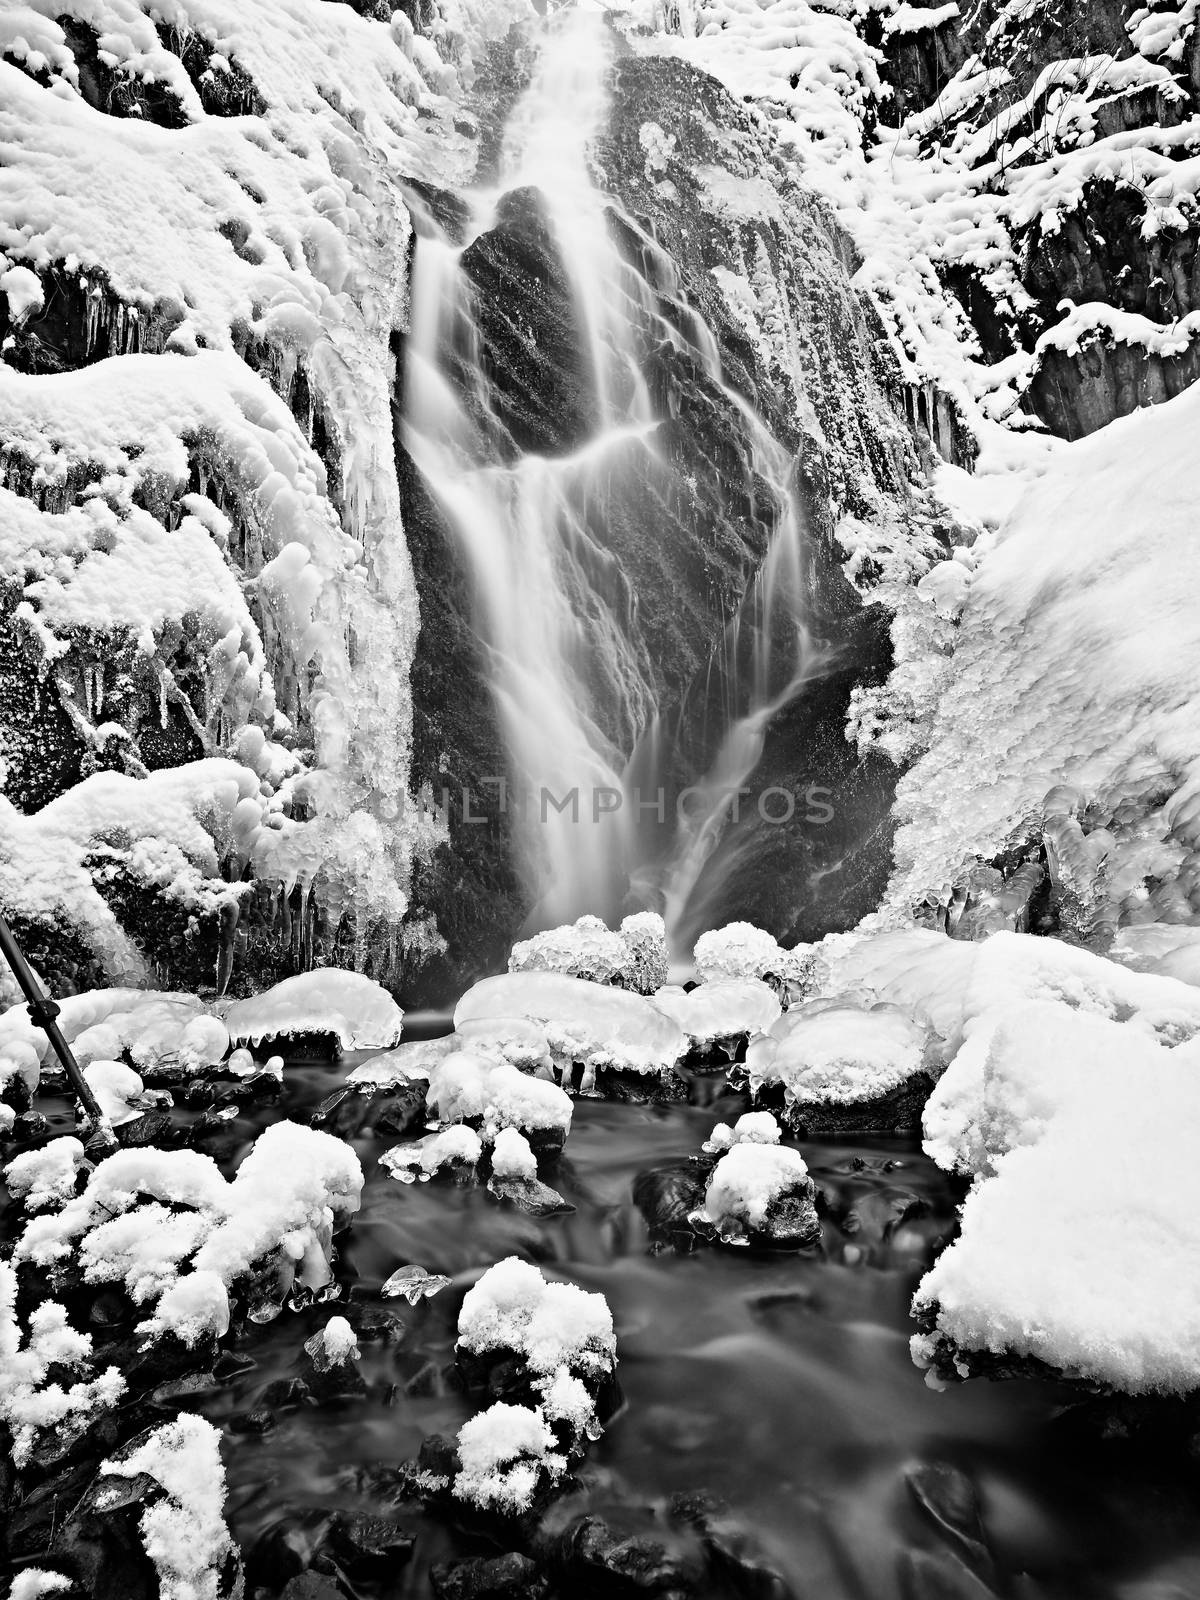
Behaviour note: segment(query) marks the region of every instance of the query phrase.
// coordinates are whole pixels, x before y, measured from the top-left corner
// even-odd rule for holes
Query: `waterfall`
[[[682,295],[674,262],[630,218],[621,216],[621,232],[639,245],[637,267],[618,248],[610,216],[617,208],[595,183],[590,152],[607,125],[613,42],[602,13],[571,8],[545,22],[533,77],[507,120],[496,183],[467,195],[469,214],[451,233],[415,201],[416,234],[404,400],[404,443],[447,524],[473,585],[476,629],[510,765],[508,799],[520,865],[534,904],[531,926],[655,905],[689,942],[734,858],[722,846],[735,796],[755,770],[771,720],[798,694],[819,661],[803,621],[807,588],[804,522],[792,460],[745,399],[725,384],[715,336]],[[684,355],[739,420],[755,477],[771,487],[773,532],[765,559],[711,666],[723,701],[708,770],[692,778],[681,807],[662,805],[648,839],[643,814],[677,777],[679,751],[667,729],[656,672],[637,623],[636,594],[603,540],[608,515],[635,483],[665,497],[690,463],[668,460],[657,439],[663,422],[645,373],[645,352],[655,347]],[[472,249],[533,193],[569,291],[580,391],[587,397],[588,435],[557,454],[518,449],[498,410],[494,373],[489,373],[470,264]]]

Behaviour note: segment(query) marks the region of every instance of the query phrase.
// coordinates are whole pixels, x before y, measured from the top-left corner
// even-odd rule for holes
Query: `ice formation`
[[[666,979],[668,959],[665,924],[658,914],[644,911],[625,918],[617,932],[610,931],[600,917],[582,916],[575,923],[536,934],[512,947],[507,970],[512,973],[536,971],[554,972],[603,984],[611,984],[649,995]]]
[[[235,1549],[222,1513],[226,1496],[224,1471],[220,1457],[220,1430],[204,1419],[187,1413],[142,1435],[100,1466],[101,1478],[151,1479],[161,1493],[147,1503],[139,1521],[144,1549],[158,1571],[160,1600],[218,1600],[220,1576],[227,1562],[235,1559]],[[97,1496],[97,1509],[105,1507],[103,1486]]]
[[[523,1017],[544,1027],[551,1055],[562,1070],[577,1062],[592,1070],[606,1068],[646,1074],[668,1073],[686,1052],[687,1042],[681,1028],[639,995],[557,974],[539,972],[502,975],[480,981],[461,998],[455,1010],[455,1026],[491,1019]]]
[[[87,1282],[121,1284],[134,1304],[152,1309],[138,1331],[151,1338],[170,1332],[189,1345],[210,1334],[222,1335],[230,1324],[230,1287],[255,1272],[253,1315],[275,1315],[295,1285],[314,1292],[331,1282],[329,1259],[333,1231],[357,1210],[364,1176],[357,1158],[347,1144],[319,1131],[283,1121],[264,1130],[230,1182],[224,1179],[212,1158],[190,1150],[166,1152],[150,1148],[119,1151],[94,1168],[83,1191],[54,1213],[31,1219],[17,1243],[15,1258],[53,1270],[77,1259]]]
[[[484,1146],[479,1134],[473,1129],[462,1124],[455,1124],[411,1144],[395,1146],[380,1157],[380,1163],[392,1176],[404,1183],[430,1179],[445,1167],[474,1167],[482,1157]]]
[[[650,996],[651,1002],[679,1025],[697,1052],[706,1052],[719,1045],[730,1049],[740,1037],[767,1032],[781,1014],[780,1001],[770,985],[755,978],[719,978],[686,992],[681,989],[662,989]]]
[[[87,1368],[92,1349],[92,1336],[71,1329],[63,1306],[47,1300],[32,1313],[27,1331],[22,1330],[17,1317],[17,1275],[10,1263],[0,1261],[0,1417],[12,1432],[12,1455],[18,1468],[26,1462],[42,1430],[55,1427],[82,1428],[97,1410],[114,1405],[124,1391],[126,1383],[115,1366],[94,1377],[82,1377],[65,1389],[61,1381],[48,1382],[52,1369],[74,1372]]]
[[[286,979],[269,990],[250,999],[230,1002],[220,1008],[231,1038],[238,1043],[260,1044],[264,1039],[309,1034],[335,1034],[342,1051],[389,1048],[399,1042],[404,1014],[389,993],[373,980],[357,973],[326,968]]]
[[[510,1128],[551,1138],[559,1145],[565,1140],[571,1124],[572,1104],[568,1095],[555,1084],[524,1074],[512,1065],[463,1050],[445,1057],[433,1071],[427,1098],[431,1113],[444,1122],[467,1120],[477,1124],[486,1142],[493,1143],[503,1128]]]
[[[350,1325],[344,1317],[336,1316],[330,1319],[321,1330],[305,1342],[304,1348],[318,1371],[325,1371],[348,1362],[361,1360],[357,1337]]]
[[[1194,920],[1196,908],[1189,897],[1196,870],[1200,727],[1193,690],[1200,653],[1200,627],[1187,598],[1200,574],[1193,532],[1196,489],[1190,445],[1200,418],[1200,394],[1193,388],[1165,404],[1115,422],[1095,437],[1060,450],[976,567],[949,675],[927,734],[928,751],[899,784],[896,872],[888,897],[897,910],[948,897],[948,882],[961,862],[994,856],[1008,846],[1042,842],[1066,928],[1080,940],[1111,942],[1121,925]]]

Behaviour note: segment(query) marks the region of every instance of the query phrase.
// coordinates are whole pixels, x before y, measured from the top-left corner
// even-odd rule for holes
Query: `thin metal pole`
[[[111,1149],[117,1148],[117,1141],[108,1120],[101,1109],[57,1023],[60,1007],[55,1001],[43,993],[37,979],[20,949],[5,919],[0,914],[0,952],[6,960],[27,1000],[27,1008],[32,1021],[44,1032],[58,1057],[92,1127],[92,1143]]]

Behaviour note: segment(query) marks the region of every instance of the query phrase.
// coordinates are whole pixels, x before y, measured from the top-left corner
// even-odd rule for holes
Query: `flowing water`
[[[700,1552],[675,1497],[711,1495],[761,1571],[757,1588],[710,1571],[697,1592],[716,1600],[763,1594],[782,1600],[985,1600],[989,1593],[1021,1600],[1186,1600],[1200,1592],[1200,1468],[1184,1448],[1152,1452],[1121,1438],[1119,1427],[1085,1428],[1067,1387],[1026,1380],[929,1390],[908,1357],[908,1300],[936,1250],[952,1231],[957,1193],[910,1139],[807,1142],[800,1146],[826,1202],[821,1249],[792,1256],[703,1247],[690,1256],[654,1254],[631,1192],[638,1173],[692,1156],[714,1126],[745,1108],[721,1077],[695,1076],[690,1103],[655,1109],[582,1100],[552,1181],[576,1211],[538,1222],[498,1202],[482,1187],[395,1183],[377,1164],[388,1138],[352,1139],[367,1176],[362,1209],[340,1241],[336,1271],[344,1300],[242,1327],[235,1346],[242,1370],[190,1386],[184,1403],[222,1426],[230,1524],[257,1581],[274,1593],[335,1512],[400,1516],[416,1540],[411,1562],[355,1589],[363,1600],[429,1596],[432,1563],[511,1547],[513,1540],[471,1518],[395,1504],[388,1475],[433,1433],[453,1436],[474,1408],[454,1384],[452,1350],[461,1298],[486,1267],[514,1252],[539,1263],[546,1274],[605,1294],[614,1314],[623,1405],[547,1518],[552,1529],[584,1514],[602,1516],[616,1533],[654,1537],[686,1563]],[[915,1552],[936,1556],[954,1544],[917,1505],[905,1475],[928,1463],[950,1464],[974,1483],[995,1568],[989,1590],[903,1578]],[[280,1400],[279,1384],[312,1376],[302,1345],[334,1311],[391,1311],[401,1328],[390,1342],[362,1342],[363,1395],[314,1407]],[[285,1114],[301,1121],[354,1063],[289,1065],[286,1108],[250,1110],[230,1125],[222,1148],[209,1147],[229,1172],[267,1122]],[[416,1307],[379,1297],[383,1280],[409,1262],[451,1276],[452,1286]]]
[[[536,925],[655,904],[689,949],[721,882],[696,887],[722,840],[736,793],[755,771],[770,722],[823,666],[806,628],[807,550],[795,463],[744,398],[726,385],[714,335],[682,295],[673,262],[626,216],[623,235],[639,240],[642,261],[635,267],[617,248],[610,219],[613,203],[594,183],[590,153],[608,118],[612,41],[601,14],[571,9],[546,24],[531,81],[509,118],[495,185],[468,195],[469,217],[454,238],[419,205],[412,285],[412,328],[406,352],[404,442],[451,530],[475,591],[474,619],[508,754],[521,862]],[[654,665],[639,640],[632,597],[603,541],[610,506],[647,483],[663,494],[690,463],[668,460],[656,440],[662,421],[642,367],[646,349],[684,351],[741,422],[754,476],[771,489],[773,530],[765,559],[728,629],[713,671],[724,687],[710,768],[694,776],[669,842],[646,845],[635,824],[640,796],[659,794],[673,759]],[[591,434],[578,448],[556,456],[514,451],[500,419],[481,344],[474,290],[463,258],[494,226],[512,196],[535,190],[570,292],[582,387],[590,398]]]

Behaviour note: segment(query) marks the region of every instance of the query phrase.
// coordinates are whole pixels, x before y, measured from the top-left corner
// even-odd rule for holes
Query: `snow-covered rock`
[[[149,1148],[116,1152],[92,1170],[85,1189],[53,1214],[32,1218],[17,1243],[15,1258],[53,1270],[77,1260],[87,1282],[121,1284],[135,1305],[152,1309],[138,1330],[151,1338],[170,1332],[189,1345],[229,1327],[231,1285],[255,1274],[253,1313],[261,1320],[277,1313],[295,1285],[314,1292],[331,1282],[330,1255],[333,1232],[357,1210],[364,1176],[357,1158],[342,1140],[283,1121],[264,1130],[230,1182],[224,1179],[212,1158],[190,1150],[167,1152]]]
[[[457,1440],[460,1468],[451,1487],[455,1497],[484,1508],[512,1515],[529,1509],[538,1494],[559,1480],[587,1441],[601,1436],[598,1401],[616,1366],[616,1348],[611,1314],[603,1297],[567,1284],[547,1282],[535,1266],[512,1257],[489,1269],[465,1296],[458,1323],[457,1359],[475,1388],[486,1387],[486,1373],[495,1361],[516,1362],[516,1371],[506,1373],[506,1392],[519,1395],[526,1404],[497,1403],[466,1422]]]
[[[771,935],[749,923],[741,922],[708,931],[697,940],[693,954],[697,975],[706,982],[722,979],[755,979],[768,981],[784,990],[793,985],[803,988],[812,963],[810,947],[785,951]]]
[[[721,1154],[740,1143],[763,1144],[778,1144],[781,1139],[781,1130],[775,1117],[769,1112],[745,1112],[732,1127],[723,1122],[716,1125],[702,1148],[706,1153]]]
[[[4,1181],[12,1198],[18,1200],[27,1213],[63,1206],[75,1195],[79,1172],[88,1165],[82,1143],[74,1137],[61,1137],[53,1140],[37,1149],[24,1152],[11,1160],[3,1170]]]
[[[523,1017],[543,1027],[555,1065],[566,1074],[576,1062],[585,1068],[584,1093],[590,1088],[595,1072],[604,1069],[650,1075],[669,1074],[688,1049],[682,1030],[647,1000],[629,992],[557,974],[527,972],[483,979],[461,998],[455,1010],[455,1027],[487,1019]]]
[[[473,1170],[482,1157],[484,1145],[480,1135],[471,1127],[457,1123],[409,1144],[395,1146],[380,1157],[380,1165],[402,1183],[428,1180],[447,1167],[454,1171]]]
[[[736,1141],[717,1162],[707,1180],[703,1207],[689,1219],[699,1231],[714,1235],[724,1244],[793,1248],[814,1242],[821,1232],[814,1205],[815,1188],[803,1158],[790,1148],[754,1138]]]
[[[668,960],[665,924],[657,913],[645,912],[626,917],[617,932],[612,932],[600,918],[590,915],[579,918],[575,923],[539,933],[513,946],[507,967],[510,973],[541,971],[553,972],[598,983],[615,985],[643,994],[651,994],[666,978]]]
[[[239,1558],[222,1514],[226,1495],[225,1475],[220,1456],[220,1430],[205,1419],[185,1412],[174,1420],[139,1436],[100,1466],[100,1483],[93,1496],[96,1510],[104,1511],[106,1492],[103,1480],[149,1478],[160,1492],[147,1502],[140,1518],[140,1532],[145,1551],[157,1570],[161,1600],[218,1600],[219,1595],[241,1590],[240,1578],[226,1589],[220,1582],[228,1565],[237,1568]]]
[[[539,1149],[559,1149],[567,1138],[572,1118],[572,1102],[563,1089],[550,1082],[524,1074],[510,1064],[464,1050],[445,1057],[432,1073],[427,1099],[431,1114],[443,1122],[468,1121],[479,1130],[486,1143],[494,1143],[503,1128],[515,1129],[530,1137]]]
[[[747,1051],[746,1069],[754,1098],[782,1096],[784,1119],[811,1132],[840,1129],[888,1129],[916,1126],[933,1081],[927,1069],[925,1033],[899,1008],[880,1001],[869,1009],[831,999],[811,1002],[784,1014],[765,1036],[751,1041]]]
[[[114,1405],[124,1391],[126,1383],[115,1366],[94,1377],[82,1376],[67,1388],[59,1381],[47,1382],[52,1369],[87,1372],[93,1338],[71,1329],[63,1306],[46,1300],[31,1315],[27,1331],[21,1328],[16,1311],[18,1285],[16,1272],[8,1262],[0,1262],[0,1416],[12,1432],[12,1454],[17,1467],[25,1463],[41,1431],[54,1427],[71,1429],[84,1427],[96,1411]]]

